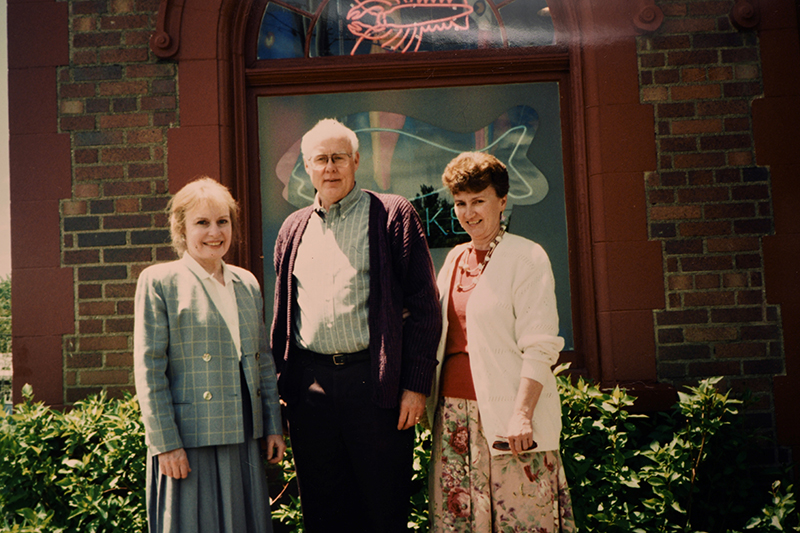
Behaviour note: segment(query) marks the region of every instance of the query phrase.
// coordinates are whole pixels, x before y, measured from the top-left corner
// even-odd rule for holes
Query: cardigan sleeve
[[[405,260],[404,276],[402,281],[403,293],[403,308],[408,310],[409,314],[403,325],[403,346],[401,378],[401,388],[429,395],[437,364],[436,353],[441,334],[442,320],[432,260],[420,219],[410,202],[404,199],[400,203],[398,211],[402,225],[403,256]]]
[[[134,371],[136,391],[146,432],[147,442],[155,455],[183,447],[175,417],[167,372],[168,362],[169,329],[167,311],[160,280],[152,276],[153,269],[145,269],[139,278],[135,295],[134,328]]]
[[[560,351],[564,345],[564,339],[558,336],[558,316],[556,302],[554,277],[549,259],[545,251],[535,242],[529,252],[519,258],[515,274],[513,296],[513,304],[516,317],[515,328],[515,335],[523,361],[521,375],[541,383],[545,382],[546,376],[552,374],[551,367],[557,362]]]
[[[288,354],[291,332],[293,287],[292,274],[294,249],[293,245],[298,231],[302,232],[311,212],[310,207],[291,213],[283,223],[276,239],[273,252],[274,260],[273,264],[276,275],[273,298],[273,319],[270,329],[270,345],[277,373],[281,373],[285,368],[285,362]]]

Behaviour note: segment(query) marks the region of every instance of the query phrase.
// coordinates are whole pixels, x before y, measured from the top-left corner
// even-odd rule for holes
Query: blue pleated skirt
[[[191,470],[187,478],[179,480],[163,475],[160,471],[157,456],[147,453],[147,513],[150,533],[272,533],[267,480],[258,440],[252,438],[252,416],[246,382],[242,375],[243,412],[245,423],[245,443],[185,449]]]

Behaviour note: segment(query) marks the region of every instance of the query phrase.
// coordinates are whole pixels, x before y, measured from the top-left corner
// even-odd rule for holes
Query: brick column
[[[762,238],[774,231],[769,169],[756,166],[752,121],[752,102],[762,95],[758,34],[754,31],[738,31],[728,19],[733,1],[665,0],[658,2],[666,17],[657,34],[638,38],[641,101],[654,104],[659,168],[647,177],[650,238],[662,241],[667,302],[666,309],[656,313],[658,377],[676,384],[692,383],[705,376],[721,375],[727,377],[722,386],[755,392],[756,403],[749,412],[755,426],[774,429],[772,376],[783,372],[784,364],[779,308],[766,303]]]
[[[58,123],[61,132],[70,133],[73,171],[72,198],[61,201],[62,233],[62,265],[74,268],[76,333],[66,339],[64,358],[65,402],[70,403],[104,388],[113,396],[133,389],[132,362],[133,299],[136,280],[142,269],[156,260],[172,259],[165,210],[169,196],[166,169],[166,131],[177,123],[177,87],[175,62],[158,60],[150,51],[148,42],[155,25],[159,1],[153,0],[70,1],[70,65],[58,70]]]

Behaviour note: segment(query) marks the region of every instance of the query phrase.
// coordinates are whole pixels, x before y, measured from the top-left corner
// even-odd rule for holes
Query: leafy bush
[[[427,532],[429,528],[428,505],[428,475],[432,444],[432,438],[431,431],[418,424],[416,428],[416,438],[414,451],[412,485],[411,510],[408,526],[410,530]]]
[[[277,482],[281,487],[280,493],[272,499],[272,518],[285,526],[285,530],[297,533],[303,533],[302,511],[297,489],[296,472],[291,444],[287,438],[287,447],[284,459],[279,465],[268,465],[268,476],[273,483]]]
[[[580,379],[574,384],[559,374],[564,420],[561,451],[571,490],[579,530],[596,533],[646,532],[769,533],[800,530],[793,487],[774,482],[771,491],[759,489],[752,477],[747,452],[753,438],[742,428],[741,402],[717,391],[718,378],[705,380],[681,395],[672,412],[648,416],[630,414],[635,399],[620,389],[605,391]],[[10,416],[0,415],[0,531],[24,533],[145,532],[145,449],[139,408],[135,399],[109,400],[102,394],[77,403],[72,410],[64,414],[34,402],[28,385],[23,391],[25,399]],[[297,490],[291,447],[282,465],[269,465],[267,472],[274,494],[272,510],[276,531],[302,532],[302,515]],[[414,457],[412,509],[408,529],[428,531],[427,473],[430,459],[431,433],[418,426]]]
[[[780,481],[775,481],[772,486],[772,496],[771,500],[763,509],[761,514],[750,520],[746,527],[746,530],[758,533],[770,533],[782,531],[800,531],[800,517],[797,511],[795,498],[792,485],[788,486],[785,493],[782,491]]]
[[[578,530],[596,533],[659,532],[734,532],[733,527],[745,527],[758,533],[789,530],[777,528],[774,524],[797,524],[797,516],[791,486],[785,495],[775,488],[772,503],[765,506],[759,518],[747,519],[759,510],[760,493],[752,476],[747,454],[754,446],[754,436],[745,431],[740,410],[743,403],[717,391],[716,387],[721,378],[708,379],[680,394],[672,412],[649,416],[630,414],[636,399],[619,388],[607,392],[579,378],[574,384],[563,374],[558,379],[563,408],[562,456],[570,485]],[[430,459],[430,432],[418,427],[414,460],[416,492],[412,497],[412,509],[409,520],[409,529],[424,531],[428,529],[426,473]],[[300,501],[294,496],[284,503],[272,515],[295,528],[301,522]],[[293,475],[293,466],[287,462],[284,467]]]
[[[11,353],[11,348],[12,335],[11,326],[11,276],[0,277],[0,353]]]
[[[15,415],[0,416],[0,504],[2,530],[15,532],[44,531],[56,533],[119,532],[141,532],[146,530],[145,493],[145,451],[140,411],[136,400],[129,397],[121,401],[108,401],[103,393],[78,403],[66,414],[33,402],[29,385],[22,390],[26,400],[15,407]]]
[[[561,451],[570,485],[576,519],[581,530],[597,532],[725,531],[738,521],[741,525],[759,508],[753,506],[758,500],[752,496],[754,485],[747,459],[747,450],[754,442],[743,428],[739,409],[742,403],[718,392],[715,387],[721,378],[708,379],[680,394],[672,413],[662,413],[651,417],[629,414],[635,399],[618,388],[606,393],[580,379],[573,386],[566,377],[559,376],[564,425]]]

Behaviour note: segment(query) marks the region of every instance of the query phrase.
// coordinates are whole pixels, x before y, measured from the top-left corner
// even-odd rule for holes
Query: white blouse
[[[200,278],[212,301],[223,317],[232,337],[239,359],[242,357],[238,310],[232,274],[223,261],[222,265],[224,285],[218,281],[210,274],[187,252],[182,257],[188,268]]]

